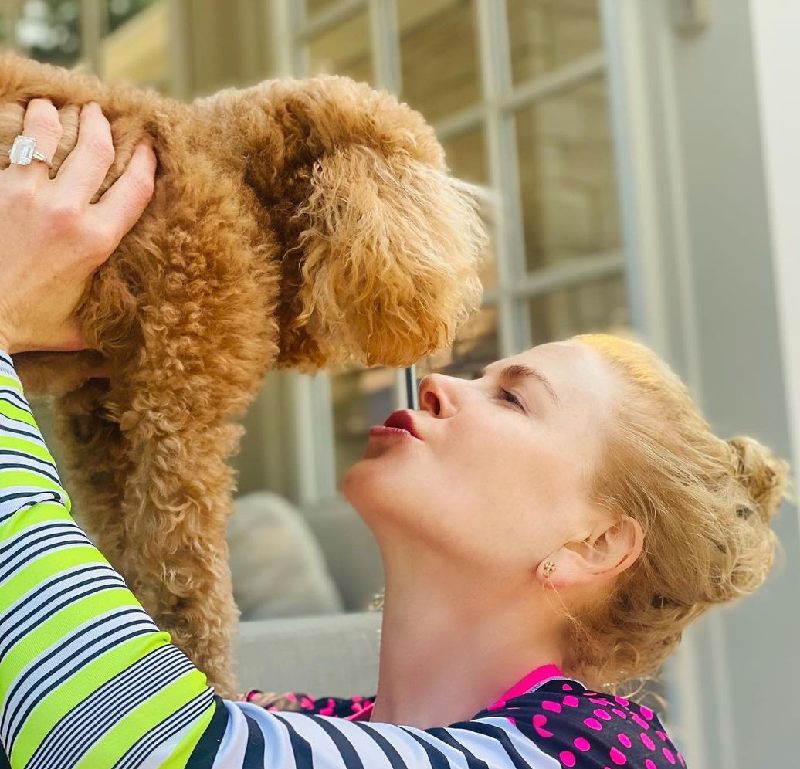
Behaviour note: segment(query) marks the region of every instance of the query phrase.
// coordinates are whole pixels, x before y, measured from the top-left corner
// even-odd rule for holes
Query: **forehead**
[[[580,342],[570,340],[539,345],[526,351],[497,362],[492,368],[500,369],[511,364],[523,364],[536,369],[549,380],[563,405],[582,411],[599,410],[600,414],[607,414],[621,393],[622,385],[618,375],[598,351]]]

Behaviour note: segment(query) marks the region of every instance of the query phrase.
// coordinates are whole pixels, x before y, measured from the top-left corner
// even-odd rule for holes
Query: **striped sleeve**
[[[205,676],[157,628],[118,575],[71,518],[69,499],[60,482],[53,458],[45,445],[8,356],[0,352],[0,739],[8,766],[43,769],[161,766],[168,757],[174,766],[183,766],[211,721],[214,709],[213,691],[206,686]]]
[[[261,769],[557,769],[559,763],[543,753],[508,718],[490,717],[427,730],[393,724],[361,722],[315,713],[268,711],[254,703],[228,701],[216,696],[204,677],[144,611],[122,579],[71,518],[69,500],[25,398],[9,356],[0,351],[0,746],[0,769]]]

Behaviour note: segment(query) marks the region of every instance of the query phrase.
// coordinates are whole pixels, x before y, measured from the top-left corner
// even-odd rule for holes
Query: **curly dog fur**
[[[0,55],[0,148],[5,151],[20,132],[28,100],[49,97],[59,110],[65,131],[54,160],[54,174],[77,140],[79,109],[86,101],[97,101],[110,121],[117,155],[97,198],[120,176],[138,141],[149,135],[159,160],[155,193],[144,215],[97,274],[76,312],[92,349],[81,353],[26,353],[14,357],[28,393],[52,394],[71,493],[88,532],[157,622],[208,676],[220,694],[236,692],[230,658],[230,637],[238,614],[232,599],[225,533],[235,479],[226,459],[236,449],[240,430],[228,420],[244,411],[270,367],[294,367],[308,371],[349,361],[400,366],[451,343],[458,325],[480,302],[477,263],[486,239],[472,188],[448,176],[443,150],[420,115],[390,95],[342,77],[268,81],[186,104],[128,86],[107,86],[92,76],[48,66],[9,53]],[[92,378],[101,362],[104,378]],[[9,163],[3,150],[0,169]]]

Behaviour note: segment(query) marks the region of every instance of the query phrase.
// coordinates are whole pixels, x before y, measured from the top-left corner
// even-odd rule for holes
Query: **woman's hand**
[[[51,181],[46,163],[34,160],[27,166],[12,164],[0,173],[0,266],[0,349],[12,353],[35,350],[79,350],[87,346],[72,315],[94,270],[106,260],[142,214],[153,193],[156,158],[151,147],[143,143],[137,147],[125,171],[95,204],[89,203],[99,189],[113,161],[115,152],[109,124],[97,104],[91,103],[81,110],[78,142]],[[63,131],[56,108],[49,100],[33,99],[26,108],[23,133],[37,139],[37,149],[52,158]]]

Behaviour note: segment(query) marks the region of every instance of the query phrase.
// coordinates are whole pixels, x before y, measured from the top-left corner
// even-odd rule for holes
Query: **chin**
[[[359,511],[364,503],[369,504],[371,498],[380,493],[375,487],[380,486],[379,477],[382,473],[379,468],[374,467],[375,463],[373,459],[362,458],[351,466],[345,473],[340,483],[340,490],[343,497]]]
[[[392,510],[405,508],[413,501],[407,498],[409,490],[413,488],[408,478],[395,463],[382,461],[383,457],[363,458],[351,466],[344,475],[340,483],[341,494],[359,513],[366,520],[371,515],[379,512],[382,517]]]

